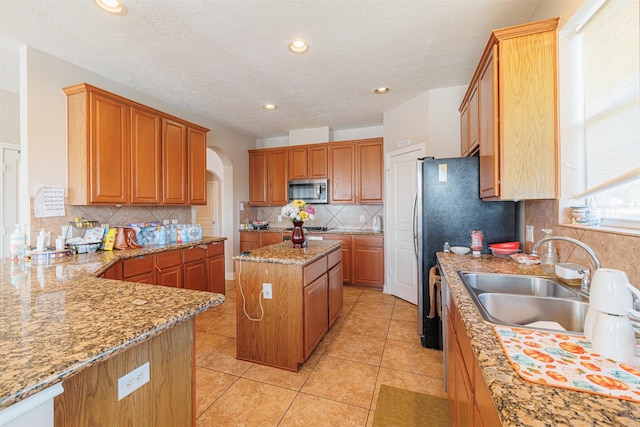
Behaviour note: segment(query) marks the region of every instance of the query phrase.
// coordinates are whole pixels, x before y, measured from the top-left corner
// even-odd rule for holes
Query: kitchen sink
[[[572,299],[567,299],[491,293],[482,293],[477,296],[480,306],[480,311],[485,320],[496,324],[524,326],[534,322],[544,321],[555,322],[562,326],[567,332],[580,333],[584,332],[584,322],[589,305],[585,302]],[[534,329],[550,329],[543,327],[534,327]]]
[[[579,298],[578,293],[566,287],[556,280],[547,277],[520,275],[485,273],[477,273],[461,272],[460,275],[466,286],[482,292],[501,293],[563,298],[570,298],[574,299]]]
[[[492,273],[464,272],[458,274],[484,321],[495,325],[518,326],[525,326],[530,329],[557,331],[552,323],[527,326],[534,322],[556,322],[570,334],[581,334],[584,329],[584,321],[589,306],[587,300],[579,292],[550,277]]]

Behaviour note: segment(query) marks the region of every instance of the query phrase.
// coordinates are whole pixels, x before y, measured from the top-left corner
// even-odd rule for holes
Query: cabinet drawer
[[[379,247],[383,248],[383,238],[379,236],[353,236],[353,246],[358,246]]]
[[[327,255],[328,267],[328,269],[330,269],[342,260],[342,250],[338,249],[337,249]]]
[[[304,286],[308,285],[319,277],[327,272],[327,257],[325,256],[304,267]]]
[[[247,242],[258,243],[260,240],[260,236],[259,232],[255,231],[251,231],[249,232],[240,232],[240,242]]]
[[[202,260],[207,256],[207,246],[193,246],[195,247],[186,248],[182,250],[183,254],[183,262],[185,263],[193,261]]]
[[[222,243],[214,243],[207,245],[207,256],[210,257],[224,254],[224,243],[220,242]]]
[[[123,275],[124,279],[143,274],[153,272],[153,256],[142,256],[137,258],[127,259],[123,261]]]
[[[161,269],[181,264],[181,254],[179,250],[174,250],[170,251],[161,253],[156,256],[156,264],[157,268]]]

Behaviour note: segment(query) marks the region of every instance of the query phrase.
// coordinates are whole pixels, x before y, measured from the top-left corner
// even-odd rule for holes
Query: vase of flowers
[[[301,248],[305,240],[303,228],[302,227],[305,220],[314,218],[315,210],[311,205],[300,199],[297,199],[284,206],[281,210],[281,215],[291,220],[294,226],[292,234],[292,242],[295,248]]]

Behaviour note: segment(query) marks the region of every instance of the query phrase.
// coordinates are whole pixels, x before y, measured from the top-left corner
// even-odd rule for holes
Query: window
[[[584,118],[585,181],[586,191],[579,195],[586,198],[593,197],[602,210],[604,225],[611,225],[640,228],[640,14],[640,0],[586,0],[576,14],[579,20],[575,25],[575,37],[578,42],[573,44],[581,51],[575,56],[583,61],[574,68],[580,74],[575,80],[582,83]]]

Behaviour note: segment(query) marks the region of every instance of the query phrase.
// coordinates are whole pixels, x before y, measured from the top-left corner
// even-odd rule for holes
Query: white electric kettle
[[[374,216],[373,217],[372,222],[373,230],[376,231],[381,231],[382,227],[382,220],[380,216],[378,215]]]

